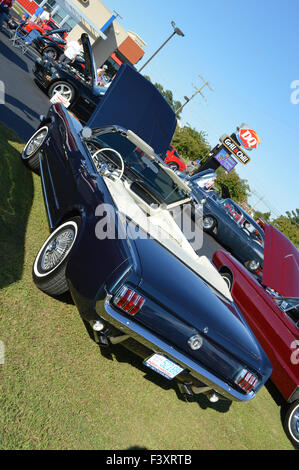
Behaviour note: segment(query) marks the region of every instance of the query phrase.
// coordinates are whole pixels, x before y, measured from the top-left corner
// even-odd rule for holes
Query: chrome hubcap
[[[46,136],[48,131],[45,129],[44,129],[34,137],[33,138],[28,144],[26,151],[26,155],[27,159],[29,157],[37,151],[37,150],[42,144]]]
[[[295,439],[299,441],[299,406],[294,412],[291,418],[290,423],[291,430],[293,435],[294,435]]]
[[[207,229],[210,229],[213,225],[214,222],[212,218],[210,217],[204,217],[203,222],[203,227]]]
[[[56,86],[55,86],[53,90],[53,95],[56,93],[60,93],[64,98],[70,101],[72,97],[72,91],[70,87],[66,84],[60,84]]]
[[[48,271],[54,268],[64,259],[73,243],[75,232],[73,228],[67,228],[62,232],[57,234],[54,239],[50,240],[48,244],[42,254],[41,261],[41,267],[43,271]]]

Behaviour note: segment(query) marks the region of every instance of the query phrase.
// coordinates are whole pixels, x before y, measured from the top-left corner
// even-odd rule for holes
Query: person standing
[[[68,64],[73,62],[80,53],[82,48],[82,43],[81,39],[76,40],[78,41],[70,41],[66,46],[64,52],[60,57],[59,59],[59,63],[61,63]]]
[[[41,7],[38,7],[35,11],[31,18],[31,21],[38,23],[40,22],[40,19],[41,15],[44,11],[45,10]]]
[[[101,68],[97,69],[97,84],[100,86],[104,87],[106,86],[108,82],[106,79],[105,74],[108,68],[108,67],[105,63]]]
[[[44,7],[44,11],[40,14],[40,19],[42,22],[46,22],[50,20],[51,15],[47,7]]]

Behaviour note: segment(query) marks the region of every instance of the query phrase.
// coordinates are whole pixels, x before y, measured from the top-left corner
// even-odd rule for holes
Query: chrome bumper
[[[252,392],[245,394],[234,389],[228,384],[211,373],[183,353],[167,343],[163,340],[152,333],[139,324],[113,309],[109,302],[109,296],[102,302],[98,302],[96,310],[98,315],[124,333],[128,335],[152,351],[166,355],[170,359],[177,363],[190,372],[192,376],[212,389],[220,395],[232,401],[248,401],[255,397],[256,393]]]

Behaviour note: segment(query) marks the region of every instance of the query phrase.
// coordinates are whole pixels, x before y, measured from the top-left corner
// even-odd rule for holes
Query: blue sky
[[[247,179],[254,193],[250,201],[255,208],[264,211],[271,209],[274,216],[299,206],[298,196],[299,156],[298,142],[299,126],[299,104],[291,103],[291,94],[295,91],[295,97],[299,99],[299,86],[298,93],[291,86],[292,82],[299,79],[299,44],[298,33],[299,1],[253,0],[246,2],[239,0],[185,0],[104,0],[105,5],[111,10],[116,10],[123,18],[118,20],[125,29],[134,31],[147,43],[144,58],[137,64],[137,68],[141,67],[169,36],[172,31],[171,20],[175,21],[177,26],[185,33],[185,37],[174,36],[142,72],[172,91],[175,98],[183,103],[185,94],[190,97],[195,91],[193,84],[198,88],[203,84],[199,74],[209,81],[214,90],[210,91],[207,87],[203,90],[207,103],[198,94],[184,109],[182,115],[182,125],[189,124],[197,130],[206,132],[208,141],[212,147],[218,143],[220,135],[232,133],[238,125],[244,122],[257,131],[261,141],[259,148],[248,153],[252,161],[246,166],[238,163],[236,170],[241,177]]]

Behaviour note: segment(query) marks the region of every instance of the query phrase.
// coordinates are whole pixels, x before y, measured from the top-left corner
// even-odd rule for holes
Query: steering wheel
[[[105,151],[109,151],[113,152],[117,155],[120,160],[121,164],[121,169],[119,170],[119,174],[115,179],[114,181],[118,181],[122,178],[124,171],[124,161],[120,153],[115,150],[116,149],[110,148],[104,148],[97,150],[92,156],[93,159],[99,154]],[[106,167],[104,170],[106,171],[110,171],[112,173],[109,175],[110,177],[114,170],[112,171]],[[116,163],[108,162],[111,163],[116,166]],[[109,176],[104,174],[103,174],[103,176]]]

